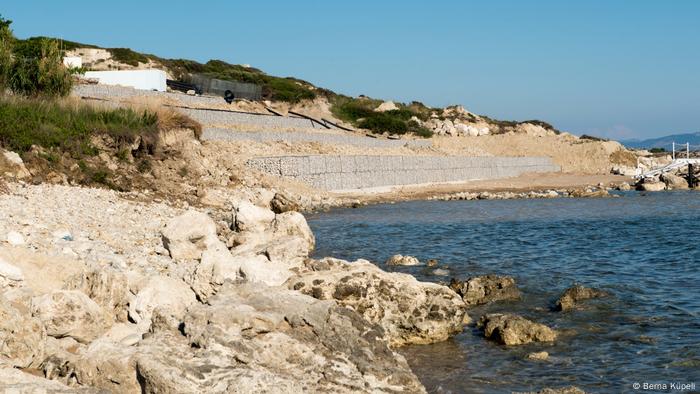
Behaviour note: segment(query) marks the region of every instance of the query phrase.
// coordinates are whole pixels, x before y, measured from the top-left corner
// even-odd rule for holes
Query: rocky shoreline
[[[512,279],[484,277],[451,286],[422,282],[407,274],[386,272],[365,260],[349,262],[331,258],[309,259],[315,240],[303,216],[292,209],[298,207],[269,189],[238,188],[225,209],[199,209],[133,200],[127,193],[71,186],[8,184],[8,191],[0,196],[0,233],[5,237],[0,247],[0,308],[3,318],[0,324],[2,389],[20,388],[26,392],[223,392],[422,392],[426,390],[396,349],[400,346],[444,341],[473,323],[467,312],[470,306],[511,298],[518,294]],[[508,345],[535,340],[554,340],[548,328],[515,316],[484,316],[480,322],[487,338],[518,338],[502,342]]]

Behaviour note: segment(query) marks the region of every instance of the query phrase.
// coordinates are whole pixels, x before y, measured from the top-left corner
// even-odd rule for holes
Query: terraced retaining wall
[[[317,188],[328,190],[344,190],[416,184],[453,182],[483,179],[494,179],[512,177],[531,172],[560,172],[560,167],[552,163],[551,158],[541,157],[456,157],[434,156],[350,156],[324,155],[308,155],[306,156],[281,156],[253,158],[247,162],[247,166],[275,175],[295,179],[309,184]]]

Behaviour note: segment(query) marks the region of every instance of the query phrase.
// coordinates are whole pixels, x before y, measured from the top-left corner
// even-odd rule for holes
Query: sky
[[[107,47],[124,47],[169,58],[186,58],[201,61],[220,59],[237,64],[249,64],[273,75],[297,77],[340,93],[407,102],[416,100],[432,106],[461,104],[470,111],[503,120],[541,119],[574,134],[589,134],[618,139],[641,138],[700,131],[700,1],[690,0],[480,1],[414,0],[292,1],[152,1],[4,0],[0,6],[0,14],[12,21],[16,37],[50,36]]]

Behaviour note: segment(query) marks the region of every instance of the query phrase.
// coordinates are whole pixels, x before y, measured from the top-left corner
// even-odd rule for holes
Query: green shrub
[[[650,148],[649,152],[654,153],[665,153],[666,151],[666,149],[662,147],[661,147]]]
[[[49,150],[54,149],[61,152],[67,152],[74,158],[97,155],[98,151],[91,143],[91,136],[102,134],[108,135],[117,143],[130,144],[138,137],[152,140],[157,130],[157,116],[147,111],[140,113],[124,108],[106,110],[84,105],[70,105],[48,100],[34,99],[0,98],[0,146],[21,153],[27,152],[35,145]]]
[[[42,39],[38,42],[26,43],[15,47],[14,54],[14,61],[11,66],[9,84],[13,92],[27,96],[45,96],[52,97],[57,96],[62,97],[69,94],[72,86],[72,78],[68,69],[63,65],[61,52],[56,40]]]
[[[423,105],[415,102],[408,106],[401,104],[398,105],[399,109],[382,112],[376,112],[374,109],[382,103],[382,101],[365,98],[356,99],[344,96],[335,96],[332,100],[331,111],[337,118],[353,124],[358,127],[370,130],[375,133],[403,134],[410,133],[424,137],[429,137],[433,135],[432,131],[424,127],[420,126],[418,122],[410,120],[414,116],[424,120],[428,118],[430,113],[429,109]]]
[[[106,49],[111,53],[113,60],[130,65],[135,67],[139,65],[139,63],[148,63],[149,58],[145,55],[134,51],[128,48],[111,48]]]

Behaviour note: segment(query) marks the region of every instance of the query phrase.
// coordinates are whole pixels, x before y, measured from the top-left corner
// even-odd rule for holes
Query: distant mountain
[[[663,148],[669,151],[672,149],[672,143],[681,144],[689,143],[692,145],[700,145],[700,132],[695,133],[681,134],[675,134],[656,138],[641,140],[633,140],[619,141],[628,148],[645,149],[658,148]]]

